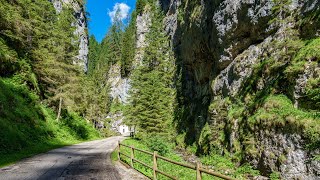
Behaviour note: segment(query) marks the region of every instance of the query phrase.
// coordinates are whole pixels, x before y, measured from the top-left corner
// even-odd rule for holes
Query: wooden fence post
[[[157,166],[157,153],[158,152],[154,151],[153,156],[153,176],[154,180],[157,180],[157,172],[156,174]]]
[[[118,159],[120,162],[120,141],[118,141]]]
[[[198,180],[202,180],[201,171],[200,172],[201,165],[198,161],[196,167],[196,179]]]
[[[131,158],[130,159],[131,167],[134,168],[133,164],[134,154],[134,148],[132,144],[131,149]]]

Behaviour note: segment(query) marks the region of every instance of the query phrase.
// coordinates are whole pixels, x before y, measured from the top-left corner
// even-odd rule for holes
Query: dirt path
[[[71,179],[80,180],[84,179],[105,180],[119,180],[123,179],[127,180],[136,179],[146,179],[145,177],[131,169],[123,166],[119,163],[112,164],[110,156],[113,150],[117,145],[118,140],[122,140],[124,137],[111,137],[106,139],[93,141],[65,147],[53,150],[46,153],[37,155],[33,157],[25,159],[13,165],[6,167],[0,169],[0,180],[33,180],[38,179],[42,180],[61,179]]]

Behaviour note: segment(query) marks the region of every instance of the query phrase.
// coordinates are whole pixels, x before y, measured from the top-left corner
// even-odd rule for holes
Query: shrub
[[[278,172],[272,172],[270,175],[270,180],[279,180],[280,178],[280,173]]]
[[[94,136],[99,137],[99,135],[97,131],[95,131],[91,124],[87,123],[84,119],[75,113],[67,113],[64,121],[65,125],[69,127],[71,131],[73,131],[77,137],[78,136],[81,139],[86,140],[91,139],[93,135]]]
[[[149,148],[153,151],[157,151],[160,155],[164,155],[168,153],[169,151],[169,145],[166,139],[162,137],[158,136],[151,136],[146,140],[148,141],[146,141]]]
[[[254,170],[250,165],[246,163],[246,164],[243,165],[238,168],[237,168],[236,172],[236,176],[238,175],[249,174],[253,176],[257,176],[261,174],[260,173],[259,170]]]

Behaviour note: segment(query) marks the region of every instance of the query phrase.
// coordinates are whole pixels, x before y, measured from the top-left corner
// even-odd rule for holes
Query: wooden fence
[[[134,162],[136,162],[140,164],[153,170],[153,180],[157,180],[157,173],[161,174],[169,178],[175,180],[179,177],[175,177],[169,174],[158,169],[157,158],[158,160],[158,158],[167,162],[187,168],[191,169],[196,171],[196,180],[202,180],[202,175],[203,173],[216,177],[227,180],[234,180],[236,179],[221,174],[219,173],[213,172],[210,170],[202,168],[200,162],[195,165],[191,165],[178,162],[172,160],[164,157],[157,154],[157,152],[150,152],[140,149],[132,147],[134,146],[130,146],[123,144],[121,144],[119,140],[118,145],[118,158],[120,162],[121,160],[121,155],[126,157],[130,159],[130,163],[129,165],[133,168],[135,167],[133,166]],[[135,158],[134,152],[137,151],[150,155],[153,159],[153,166],[151,166],[146,163],[139,160]],[[130,155],[124,153],[119,150],[121,146],[128,148],[130,148]]]

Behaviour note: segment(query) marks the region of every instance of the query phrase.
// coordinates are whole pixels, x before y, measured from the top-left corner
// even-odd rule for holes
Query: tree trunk
[[[59,104],[58,112],[57,117],[57,121],[59,121],[61,114],[62,98],[63,97],[60,97]]]

